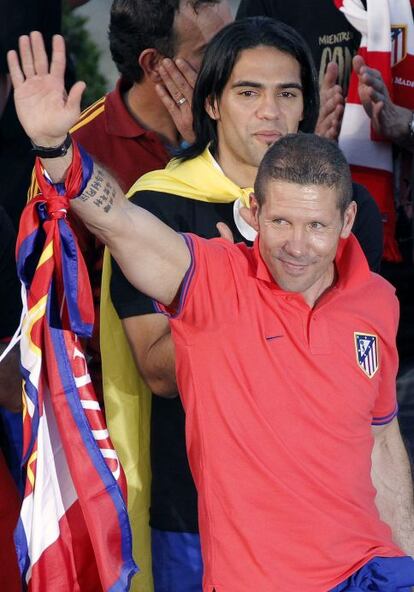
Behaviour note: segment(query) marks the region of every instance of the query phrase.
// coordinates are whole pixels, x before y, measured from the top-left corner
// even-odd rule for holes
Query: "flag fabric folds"
[[[367,0],[365,8],[361,0],[334,0],[335,5],[361,34],[361,45],[358,53],[363,57],[367,65],[380,71],[392,99],[399,105],[414,110],[414,27],[410,0]],[[394,200],[393,157],[391,144],[376,135],[371,126],[370,119],[361,104],[358,91],[358,77],[352,72],[339,140],[339,144],[351,166],[352,175],[354,180],[366,186],[376,200],[384,220],[384,259],[398,262],[401,258],[395,238],[396,214]]]
[[[93,306],[87,271],[75,237],[66,218],[70,198],[80,193],[91,173],[92,162],[85,152],[74,144],[74,160],[64,187],[57,189],[48,182],[39,162],[35,165],[41,193],[28,203],[22,216],[17,245],[18,272],[23,286],[25,315],[22,324],[21,349],[21,366],[23,377],[23,464],[27,475],[20,517],[15,533],[15,541],[20,569],[30,592],[123,592],[129,589],[130,581],[137,568],[132,558],[132,542],[125,501],[126,490],[124,474],[111,441],[90,379],[81,341],[91,335],[93,323]]]

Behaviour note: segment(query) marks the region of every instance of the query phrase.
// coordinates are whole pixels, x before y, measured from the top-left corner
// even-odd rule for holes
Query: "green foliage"
[[[86,82],[87,86],[82,99],[82,107],[84,108],[94,102],[106,93],[108,83],[104,76],[99,70],[99,59],[101,53],[94,41],[91,37],[86,25],[88,19],[69,9],[67,3],[63,2],[62,31],[65,38],[69,57],[67,84],[68,87],[76,80],[82,80]]]

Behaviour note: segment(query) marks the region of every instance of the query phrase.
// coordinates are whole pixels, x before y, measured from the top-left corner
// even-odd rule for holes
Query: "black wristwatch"
[[[408,125],[409,137],[410,141],[414,141],[414,111],[413,111]]]
[[[54,147],[45,147],[34,144],[31,140],[32,148],[33,152],[38,156],[42,158],[56,158],[60,157],[65,156],[68,150],[72,143],[72,139],[70,134],[68,133],[63,143],[58,146]]]

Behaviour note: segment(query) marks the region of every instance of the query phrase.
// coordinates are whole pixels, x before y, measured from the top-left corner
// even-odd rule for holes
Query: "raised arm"
[[[101,166],[95,164],[91,178],[81,195],[71,201],[71,207],[97,237],[107,245],[128,279],[139,290],[167,305],[174,300],[190,263],[190,254],[183,238],[151,214],[129,202],[116,182]],[[35,145],[50,148],[60,146],[64,141],[70,128],[78,119],[80,112],[80,100],[85,86],[83,82],[76,83],[67,95],[64,86],[65,48],[62,36],[54,36],[52,57],[50,69],[41,34],[33,31],[30,36],[22,36],[19,41],[19,56],[14,50],[8,53],[8,63],[14,90],[16,109],[21,124]],[[64,179],[72,161],[72,149],[70,148],[64,157],[44,159],[42,163],[54,183]]]

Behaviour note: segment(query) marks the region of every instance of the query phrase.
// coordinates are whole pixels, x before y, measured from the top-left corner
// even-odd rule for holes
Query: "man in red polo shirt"
[[[97,164],[83,193],[71,202],[73,210],[109,248],[133,286],[155,298],[161,311],[169,315],[176,349],[178,386],[186,409],[187,450],[199,495],[200,525],[205,570],[203,588],[206,592],[345,591],[409,592],[414,580],[414,525],[413,490],[408,460],[400,437],[396,415],[395,379],[397,364],[395,343],[398,309],[392,286],[371,271],[355,238],[350,234],[356,213],[348,164],[335,144],[313,135],[289,134],[272,145],[260,165],[251,202],[251,223],[259,233],[253,248],[219,239],[205,240],[192,235],[181,236],[145,210],[125,200],[122,190],[105,170]],[[83,84],[77,84],[65,98],[59,56],[64,51],[63,40],[58,37],[50,75],[40,35],[34,34],[20,43],[22,70],[13,51],[8,57],[19,119],[41,155],[52,149],[57,153],[43,162],[53,182],[62,181],[72,163],[72,148],[67,141],[67,132],[78,113]]]

